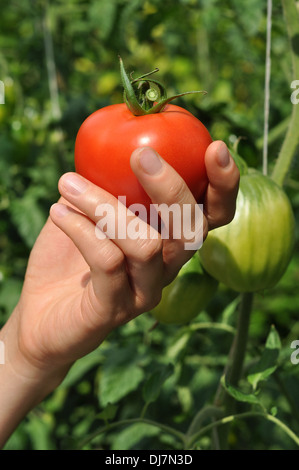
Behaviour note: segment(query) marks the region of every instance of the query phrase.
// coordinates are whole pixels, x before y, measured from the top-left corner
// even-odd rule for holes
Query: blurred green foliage
[[[266,33],[266,3],[255,0],[55,0],[22,0],[2,3],[0,21],[0,79],[5,83],[5,104],[0,106],[0,327],[5,322],[18,300],[30,250],[48,215],[49,206],[58,199],[57,183],[61,173],[74,170],[73,155],[75,137],[81,123],[93,111],[104,106],[123,101],[119,74],[118,55],[122,56],[128,70],[141,74],[158,67],[170,94],[203,88],[209,92],[205,97],[189,96],[176,103],[186,107],[205,123],[214,139],[222,139],[230,145],[240,137],[239,151],[249,165],[260,168],[262,164],[263,122]],[[137,418],[144,411],[145,417],[185,431],[199,409],[212,402],[226,361],[236,320],[237,295],[222,286],[208,308],[195,319],[195,323],[222,323],[227,329],[159,326],[152,330],[153,319],[146,314],[113,333],[98,350],[77,362],[61,386],[24,420],[8,442],[7,449],[59,449],[72,448],[105,422]],[[291,341],[299,338],[299,273],[297,244],[294,257],[284,277],[275,288],[255,297],[250,330],[250,341],[246,362],[247,369],[259,359],[271,325],[275,325],[282,343],[277,370],[262,384],[261,398],[266,408],[277,407],[277,416],[299,433],[299,408],[298,404],[299,366],[291,363]],[[290,100],[291,64],[288,42],[280,2],[273,1],[272,57],[269,165],[270,170],[279,151],[292,107]],[[83,448],[106,449],[169,449],[179,447],[176,437],[144,423],[133,422],[126,426],[113,428],[97,437]],[[234,423],[228,436],[231,449],[292,449],[296,446],[280,429],[267,421],[253,419]],[[285,187],[293,205],[298,227],[299,191],[299,164],[296,158]],[[209,432],[199,440],[200,449],[211,448],[211,436]],[[248,403],[238,403],[239,411],[248,409]]]

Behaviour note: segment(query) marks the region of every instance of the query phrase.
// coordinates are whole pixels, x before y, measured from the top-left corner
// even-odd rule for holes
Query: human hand
[[[75,360],[96,348],[112,330],[142,313],[151,309],[159,302],[162,290],[176,275],[182,265],[192,256],[193,252],[184,249],[185,239],[162,239],[160,235],[134,240],[129,238],[112,240],[107,237],[100,241],[95,235],[95,225],[98,219],[94,214],[99,203],[110,203],[117,210],[117,200],[110,194],[74,173],[69,173],[62,176],[59,182],[60,202],[52,206],[49,219],[38,237],[30,257],[21,298],[13,315],[18,326],[19,356],[26,358],[26,364],[32,366],[33,370],[55,371],[56,376],[62,378]],[[230,222],[233,218],[239,179],[239,172],[224,143],[217,140],[211,144],[206,153],[206,166],[209,182],[204,203],[203,240],[209,230]],[[143,150],[137,149],[131,157],[131,168],[154,203],[179,204],[190,204],[195,208],[196,202],[183,180],[164,160],[148,149]],[[149,234],[149,226],[139,219],[139,231]],[[127,220],[131,221],[137,217],[132,215]],[[145,167],[140,166],[143,160]]]
[[[0,448],[25,414],[60,384],[74,361],[96,348],[113,329],[152,308],[159,302],[162,290],[176,275],[181,267],[194,253],[184,249],[185,239],[162,239],[160,234],[142,239],[98,239],[95,233],[96,221],[95,211],[98,204],[108,202],[117,209],[117,199],[78,175],[69,173],[62,176],[59,182],[61,197],[58,204],[52,206],[49,218],[36,241],[30,256],[20,301],[0,333],[0,339],[5,345],[5,365],[0,368],[0,393],[2,406],[0,412]],[[209,182],[204,203],[204,213],[201,236],[204,240],[209,230],[230,222],[234,216],[239,180],[239,172],[224,143],[220,141],[211,144],[207,150],[205,160]],[[190,204],[195,209],[196,202],[183,180],[167,163],[154,153],[137,149],[131,157],[131,168],[154,203],[179,204]],[[139,219],[139,232],[149,234],[149,225]],[[136,217],[130,214],[128,221],[136,221]]]

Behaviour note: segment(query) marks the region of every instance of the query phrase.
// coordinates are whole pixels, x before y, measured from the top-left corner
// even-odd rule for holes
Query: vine
[[[104,425],[88,436],[78,444],[79,449],[85,446],[97,437],[118,427],[139,423],[153,426],[174,437],[180,442],[183,449],[189,449],[196,448],[201,437],[209,432],[213,431],[214,448],[225,448],[227,440],[228,425],[237,420],[260,418],[267,420],[280,428],[295,444],[299,447],[299,438],[288,426],[272,414],[265,411],[251,411],[233,414],[235,399],[227,392],[221,380],[215,397],[214,404],[199,410],[186,432],[183,433],[170,426],[144,418],[143,414],[140,418],[122,420]],[[203,325],[194,325],[192,329],[211,328],[222,328],[235,335],[229,355],[229,359],[224,371],[225,377],[232,386],[237,386],[241,376],[246,352],[251,311],[255,294],[245,292],[241,297],[238,321],[236,329],[208,323]],[[276,183],[283,186],[295,155],[299,142],[299,106],[294,105],[285,138],[271,176]],[[283,8],[291,50],[293,74],[293,79],[299,79],[299,55],[295,44],[299,37],[299,14],[294,0],[282,0]],[[267,153],[268,137],[270,67],[270,44],[272,1],[268,0],[267,32],[266,70],[265,85],[265,115],[263,162],[263,171],[266,175],[268,171],[268,157]],[[157,95],[157,88],[147,88],[147,99],[154,101],[161,97]],[[123,73],[129,85],[129,90],[145,76],[140,77],[130,83],[128,77]],[[207,418],[211,420],[210,424],[202,425]],[[224,433],[218,433],[219,427],[223,428]],[[159,88],[159,84],[151,80],[147,81],[154,83]],[[162,93],[164,101],[167,98]]]
[[[276,162],[271,176],[276,183],[283,187],[284,184],[299,145],[299,105],[294,104],[292,110],[291,118],[289,124],[281,149]],[[293,80],[299,79],[299,57],[298,53],[299,29],[299,15],[295,0],[282,0],[284,15],[286,24],[290,47],[292,63],[292,69]]]

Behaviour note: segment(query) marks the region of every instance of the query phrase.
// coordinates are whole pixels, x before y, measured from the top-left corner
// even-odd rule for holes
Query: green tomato
[[[174,324],[178,325],[188,323],[206,307],[208,303],[214,295],[218,286],[218,282],[202,269],[197,252],[181,269],[174,281],[164,288],[162,294],[162,298],[160,302],[150,313],[160,322],[166,324]]]
[[[284,191],[270,178],[253,169],[248,169],[248,173],[241,176],[235,216],[231,223],[210,232],[199,252],[201,263],[208,273],[231,289],[240,292],[255,292],[275,286],[284,273],[291,259],[294,245],[295,231],[295,220],[290,202]]]

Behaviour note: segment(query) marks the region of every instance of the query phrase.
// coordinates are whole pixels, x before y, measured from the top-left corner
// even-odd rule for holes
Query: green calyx
[[[240,136],[234,143],[232,147],[229,148],[230,152],[231,155],[240,172],[240,176],[244,176],[244,175],[248,174],[249,171],[248,166],[245,160],[240,156],[238,152],[238,148],[241,138]]]
[[[248,174],[249,168],[248,170],[248,166],[246,162],[238,153],[234,148],[230,148],[230,153],[233,159],[239,170],[240,174],[240,176],[244,176],[244,175]]]
[[[135,79],[129,77],[125,70],[125,68],[121,57],[119,57],[120,63],[120,70],[122,82],[124,89],[124,100],[130,110],[135,116],[139,116],[158,113],[163,111],[166,105],[173,100],[179,97],[196,93],[206,94],[206,91],[192,91],[179,94],[171,97],[167,97],[167,93],[165,87],[158,81],[151,78],[147,78],[160,70],[158,68]]]

